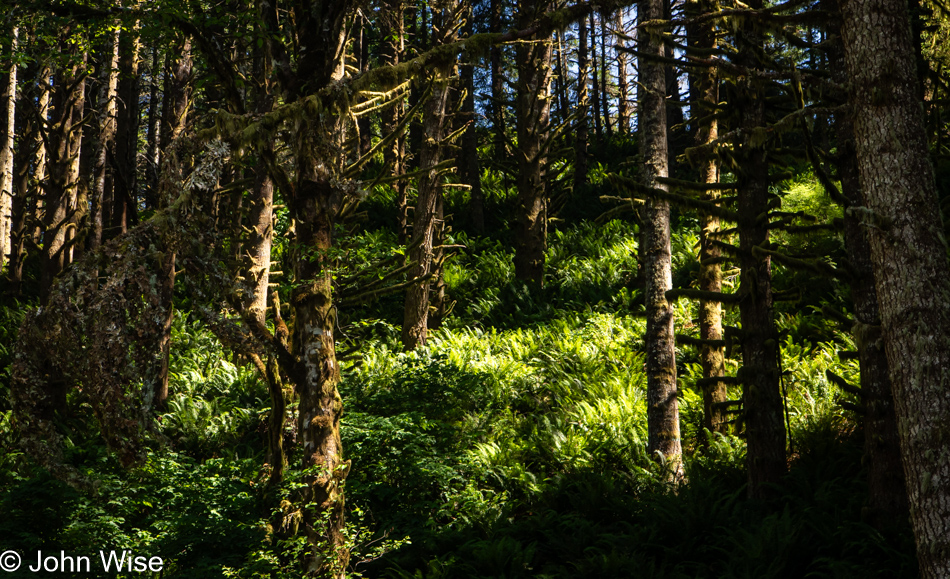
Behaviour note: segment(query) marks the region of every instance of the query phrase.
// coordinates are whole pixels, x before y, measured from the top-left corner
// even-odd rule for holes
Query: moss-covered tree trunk
[[[381,38],[381,52],[382,60],[385,64],[394,66],[402,62],[405,51],[405,21],[404,17],[405,5],[403,0],[387,0],[385,9],[380,15],[382,27]],[[408,238],[408,207],[407,182],[401,178],[392,185],[396,191],[397,207],[397,236],[399,243],[405,243]],[[400,135],[392,144],[383,151],[385,165],[393,176],[404,175],[406,168],[406,135]],[[384,134],[388,134],[395,130],[401,121],[405,112],[404,102],[402,101],[381,111],[381,123]]]
[[[546,185],[544,181],[546,160],[545,144],[549,124],[552,45],[550,38],[538,38],[518,45],[516,51],[518,76],[516,92],[517,151],[518,227],[516,235],[514,264],[516,278],[539,287],[543,284],[547,227]],[[546,2],[533,3],[524,1],[519,4],[519,24],[525,29],[549,8]]]
[[[917,76],[906,2],[895,0],[841,0],[842,38],[851,87],[849,98],[853,109],[854,135],[864,207],[851,208],[868,226],[876,291],[895,404],[902,458],[921,574],[926,579],[950,577],[950,272],[932,165],[930,161],[921,104],[917,96]]]
[[[699,356],[703,371],[703,388],[704,427],[711,432],[726,433],[728,429],[724,405],[728,398],[726,383],[717,380],[725,375],[724,346],[711,343],[723,340],[721,304],[717,301],[700,300],[698,317],[701,339],[708,341],[700,346]],[[719,100],[719,83],[717,70],[713,67],[690,70],[690,101],[695,104],[692,111],[695,145],[701,147],[718,140],[718,120],[714,113]],[[718,293],[722,291],[721,250],[713,242],[714,235],[720,230],[720,220],[718,216],[700,211],[699,290]],[[686,27],[690,47],[702,51],[711,51],[717,47],[715,24],[708,22],[694,22]],[[704,184],[716,184],[719,180],[718,160],[714,153],[707,152],[698,162],[699,181]],[[689,17],[697,17],[712,10],[707,1],[693,0],[686,5]],[[704,190],[701,197],[704,201],[715,202],[720,198],[719,190]]]
[[[330,251],[333,245],[334,220],[341,206],[343,194],[333,183],[324,163],[313,154],[318,145],[304,136],[299,139],[295,153],[299,168],[294,203],[298,249],[295,256],[295,277],[297,285],[291,298],[295,313],[293,342],[296,363],[292,375],[299,398],[298,440],[303,450],[303,468],[312,473],[305,478],[306,486],[302,491],[303,519],[314,552],[307,560],[307,571],[315,575],[332,571],[335,576],[342,576],[348,557],[344,544],[344,501],[342,489],[348,466],[343,460],[340,426],[343,404],[337,388],[340,380],[340,370],[336,360],[334,335],[336,318],[334,311]]]
[[[320,115],[307,115],[297,120],[291,148],[295,170],[294,189],[289,203],[296,226],[296,240],[293,258],[295,285],[291,298],[294,315],[292,366],[285,368],[299,397],[298,416],[298,440],[303,452],[303,467],[308,473],[300,496],[304,526],[312,548],[305,561],[306,573],[311,576],[344,577],[350,555],[345,544],[343,483],[350,465],[344,461],[340,430],[343,403],[338,390],[340,371],[335,352],[336,308],[333,301],[333,259],[334,227],[347,193],[338,180],[344,161],[342,137],[345,133],[343,116],[326,111]],[[300,98],[342,79],[344,72],[344,28],[355,7],[346,0],[307,2],[302,0],[295,8],[298,59],[293,74],[283,75],[289,66],[288,57],[277,55],[285,91],[293,98]]]
[[[768,495],[768,485],[777,483],[786,471],[786,438],[778,362],[779,352],[778,336],[773,320],[773,309],[771,261],[767,254],[756,253],[756,248],[766,248],[770,237],[768,219],[762,218],[770,210],[769,177],[769,162],[767,144],[761,135],[765,125],[765,91],[760,81],[747,77],[738,83],[736,100],[731,105],[738,111],[740,128],[744,134],[735,151],[739,162],[737,200],[740,259],[740,304],[742,363],[739,376],[743,387],[744,419],[747,443],[748,493],[753,499]],[[758,64],[752,48],[762,46],[763,38],[752,23],[745,25],[738,35],[742,65],[755,70]],[[750,7],[761,8],[762,0],[758,0]]]
[[[451,64],[446,63],[435,67],[432,80],[433,89],[424,106],[423,121],[423,139],[419,162],[424,172],[419,176],[417,201],[414,211],[411,248],[409,258],[415,264],[410,271],[410,278],[425,278],[433,273],[434,259],[433,251],[441,192],[440,173],[434,167],[440,162],[448,89],[447,85]],[[425,344],[430,303],[429,295],[430,281],[426,279],[411,286],[406,293],[402,338],[404,347],[409,350]]]
[[[674,474],[681,471],[681,447],[677,395],[677,385],[673,323],[673,309],[665,294],[672,286],[670,223],[669,201],[652,198],[647,201],[643,212],[640,254],[643,258],[646,281],[646,332],[645,336],[647,387],[648,451],[672,465]],[[666,118],[664,65],[649,57],[662,55],[663,47],[659,31],[641,29],[638,46],[641,55],[638,65],[640,83],[639,98],[639,115],[640,147],[643,164],[641,171],[643,185],[649,188],[666,189],[657,179],[668,177],[668,148]],[[638,9],[641,23],[661,19],[664,12],[664,0],[641,0]]]

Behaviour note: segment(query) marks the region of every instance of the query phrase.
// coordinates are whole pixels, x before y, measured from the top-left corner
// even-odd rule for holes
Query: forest
[[[0,0],[0,570],[11,577],[450,578],[950,578],[950,114],[950,7],[933,0]]]

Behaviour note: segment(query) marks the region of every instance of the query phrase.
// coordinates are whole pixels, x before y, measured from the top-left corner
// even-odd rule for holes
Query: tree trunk
[[[146,181],[146,208],[157,208],[159,204],[158,195],[158,182],[160,166],[160,131],[162,104],[162,99],[160,95],[160,79],[162,66],[159,48],[155,45],[152,49],[152,56],[149,74],[150,83],[146,154],[145,169]]]
[[[568,105],[566,85],[566,76],[567,66],[564,59],[562,36],[560,31],[555,31],[556,49],[556,68],[554,77],[555,81],[555,100],[557,104],[557,122],[560,123],[564,121],[568,114]]]
[[[335,221],[347,195],[337,181],[344,164],[342,136],[346,129],[340,116],[333,115],[304,119],[294,132],[291,150],[295,167],[295,180],[290,204],[296,227],[297,246],[293,255],[296,286],[291,297],[294,312],[293,363],[283,369],[292,381],[299,396],[298,417],[298,440],[303,450],[303,469],[313,473],[306,476],[299,497],[306,531],[312,550],[305,560],[307,575],[315,576],[329,575],[343,579],[349,560],[349,552],[346,546],[343,484],[349,469],[349,462],[344,461],[340,430],[343,403],[338,390],[340,371],[335,352],[336,307],[333,302],[333,238]],[[344,24],[353,7],[350,2],[342,1],[318,5],[322,10],[300,10],[295,23],[299,41],[297,66],[289,86],[283,87],[292,98],[298,98],[342,79],[344,73],[345,37]]]
[[[598,78],[598,68],[596,28],[596,22],[594,13],[590,14],[591,68],[591,90],[595,133],[596,139],[600,142],[603,137],[601,109],[601,102]]]
[[[15,58],[18,40],[18,28],[14,26],[11,35],[11,59],[8,70],[2,104],[3,120],[3,132],[0,141],[0,268],[6,262],[11,252],[11,246],[13,234],[12,227],[12,208],[14,196],[14,136],[16,120],[17,80],[17,66]]]
[[[370,27],[368,21],[365,16],[361,16],[358,34],[358,41],[355,46],[356,56],[359,71],[364,73],[369,70],[369,57],[371,40],[369,36]],[[367,115],[363,115],[358,118],[356,124],[359,136],[358,149],[358,154],[361,156],[368,153],[372,146],[372,127],[371,118]]]
[[[33,144],[35,152],[33,178],[37,185],[35,194],[31,196],[35,203],[33,214],[35,216],[34,226],[30,232],[34,245],[40,245],[43,236],[47,192],[41,184],[49,180],[48,149],[43,133],[44,128],[43,124],[48,122],[50,115],[51,95],[51,69],[46,65],[40,65],[37,102],[38,123]]]
[[[515,246],[515,274],[518,279],[539,287],[543,285],[547,224],[545,186],[544,182],[546,159],[544,148],[548,132],[550,103],[549,92],[551,72],[552,43],[547,37],[530,43],[519,44],[517,48],[517,59],[518,77],[516,93],[516,110],[518,149],[516,154],[518,165],[518,231]],[[522,26],[526,27],[546,9],[544,5],[529,4],[524,1],[519,8],[519,19]]]
[[[462,137],[460,156],[458,161],[462,182],[470,187],[470,201],[468,207],[475,233],[484,233],[484,203],[478,154],[478,136],[475,120],[476,116],[475,89],[474,76],[475,68],[474,64],[462,64],[461,69],[461,76],[462,84],[466,92],[465,98],[462,104],[461,117],[463,122],[468,123],[468,127]],[[466,35],[471,37],[472,31],[471,24],[466,24]]]
[[[43,247],[40,292],[41,304],[46,304],[55,278],[66,265],[68,231],[72,228],[71,222],[78,195],[78,163],[82,138],[82,130],[80,124],[84,107],[85,74],[81,72],[85,64],[85,55],[75,57],[79,62],[64,66],[57,72],[52,97],[52,109],[49,132],[48,165],[49,175],[45,193],[45,209],[43,223]],[[65,54],[69,49],[64,40],[61,45]]]
[[[629,98],[627,80],[627,53],[623,51],[617,51],[617,58],[618,107],[617,125],[618,124],[618,133],[625,135],[629,132],[630,122],[630,118],[628,102]],[[625,30],[625,26],[623,17],[624,9],[618,9],[615,16],[615,24],[616,32],[623,34]]]
[[[491,90],[491,106],[492,124],[494,140],[493,144],[494,154],[497,159],[507,156],[506,131],[504,112],[506,99],[504,71],[502,69],[502,47],[494,44],[490,50]],[[492,33],[501,33],[503,29],[503,19],[504,11],[503,0],[490,0],[491,19],[490,26]]]
[[[101,245],[103,233],[103,216],[102,203],[106,196],[108,158],[110,150],[114,152],[114,142],[116,127],[117,106],[116,99],[119,75],[119,30],[114,30],[111,40],[106,46],[101,64],[98,121],[99,130],[96,145],[93,172],[93,186],[91,204],[91,226],[89,248],[94,251]]]
[[[844,217],[844,240],[853,277],[850,284],[856,324],[853,331],[856,338],[860,368],[860,386],[866,411],[864,425],[865,449],[868,471],[868,520],[878,528],[908,519],[907,491],[903,475],[895,410],[886,354],[881,336],[879,307],[875,288],[871,252],[867,229],[851,208],[862,206],[858,161],[855,154],[853,124],[850,114],[837,114],[834,118],[834,129],[838,144],[838,175],[841,185],[841,191],[848,204]],[[828,31],[838,38],[827,50],[832,77],[843,85],[847,82],[846,64],[840,39],[840,22],[833,20]]]
[[[575,156],[573,185],[575,192],[587,183],[588,161],[588,89],[589,77],[588,38],[587,17],[580,19],[578,26],[578,39],[577,108],[577,118],[575,126],[574,152]]]
[[[719,100],[718,74],[715,68],[694,69],[689,73],[691,110],[695,145],[701,146],[714,142],[718,137],[718,120],[713,116]],[[724,358],[724,347],[707,344],[701,345],[699,354],[703,372],[703,385],[704,427],[711,432],[724,434],[729,431],[724,405],[728,398],[727,388],[723,382],[714,380],[725,375]],[[721,229],[718,216],[700,212],[700,253],[699,290],[720,293],[722,289],[721,267],[718,261],[722,255],[720,249],[711,242],[713,235]],[[721,305],[718,301],[701,300],[699,308],[700,339],[720,342],[723,338]],[[715,49],[717,45],[715,26],[709,22],[687,25],[688,42],[690,47],[705,51]],[[711,153],[699,161],[699,175],[701,183],[712,184],[719,181],[718,159]],[[707,1],[693,0],[687,4],[687,13],[690,19],[712,10]],[[714,202],[721,196],[718,191],[710,190],[702,193],[702,200]]]
[[[861,189],[865,208],[851,208],[868,226],[876,290],[895,404],[902,457],[921,576],[926,579],[950,577],[950,407],[950,269],[920,101],[917,97],[917,77],[906,3],[895,0],[841,0],[842,37],[851,86],[850,98]]]
[[[642,244],[640,252],[644,260],[646,280],[646,349],[648,452],[670,466],[674,478],[682,475],[682,454],[679,423],[672,306],[664,296],[672,287],[670,220],[669,202],[658,199],[649,199],[644,209]],[[641,29],[638,38],[639,49],[644,55],[639,61],[640,83],[644,90],[640,91],[639,117],[640,143],[643,165],[642,182],[647,188],[667,189],[656,179],[668,177],[668,152],[665,98],[665,67],[647,56],[662,54],[663,47],[660,32]],[[641,22],[662,18],[664,0],[641,0],[638,10]]]
[[[187,126],[191,89],[191,70],[192,66],[190,37],[185,39],[179,58],[166,78],[165,97],[167,117],[163,114],[161,132],[164,150],[185,131]],[[174,310],[172,302],[175,279],[175,253],[169,253],[163,266],[160,296],[166,303],[167,317],[162,323],[164,332],[160,342],[162,353],[162,363],[157,381],[155,404],[157,408],[164,408],[169,394],[168,383],[171,332]],[[130,160],[127,156],[122,171],[135,175],[135,165],[128,166]],[[135,198],[133,189],[131,194],[121,194],[127,204],[133,204]],[[160,208],[174,200],[161,198],[156,200]],[[132,87],[126,87],[138,100],[138,88],[137,83]],[[137,135],[137,122],[129,122],[129,131],[133,126]],[[137,66],[138,49],[132,54]],[[122,207],[122,199],[118,198],[115,207]],[[133,41],[133,46],[138,46],[137,37]],[[125,139],[131,139],[132,135],[125,135]],[[134,115],[138,116],[136,105]]]
[[[748,492],[750,498],[764,498],[769,492],[767,485],[778,483],[786,470],[786,438],[778,361],[780,355],[777,332],[774,324],[770,256],[755,253],[755,249],[768,246],[770,233],[767,220],[759,217],[770,210],[768,179],[769,162],[766,144],[755,142],[753,136],[757,129],[765,125],[765,92],[760,82],[747,78],[738,84],[734,106],[739,112],[739,124],[744,134],[737,146],[736,156],[739,162],[737,200],[740,247],[740,316],[742,328],[741,342],[743,363],[739,376],[743,387],[744,419],[747,440]],[[749,47],[762,46],[762,38],[750,23],[738,32],[737,40],[743,48],[741,64],[752,69],[756,67],[756,58]],[[762,8],[762,0],[754,0],[752,9]]]
[[[246,256],[242,276],[244,280],[242,291],[242,303],[245,317],[253,319],[256,324],[265,326],[273,233],[273,207],[274,183],[262,166],[254,170],[255,183],[248,209],[248,235],[243,244],[242,256]],[[283,446],[284,415],[286,411],[285,397],[279,369],[272,357],[267,361],[262,377],[267,382],[271,405],[270,415],[268,421],[268,462],[271,466],[270,482],[274,484],[281,481],[287,466],[287,459]],[[275,318],[280,319],[279,303],[275,303]]]
[[[605,17],[601,14],[600,23],[600,68],[601,72],[600,77],[600,97],[605,131],[608,138],[612,136],[613,132],[613,128],[610,116],[610,101],[607,78],[609,76],[608,67],[606,37],[608,34],[607,22]]]
[[[170,56],[171,62],[165,78],[165,85],[163,93],[163,110],[159,132],[160,138],[160,148],[163,152],[180,136],[186,125],[191,93],[190,81],[192,74],[193,62],[191,54],[191,39],[187,37],[179,48]]]
[[[387,8],[381,16],[383,20],[382,45],[382,55],[384,63],[394,66],[402,62],[405,51],[405,40],[404,5],[403,0],[389,0]],[[406,243],[408,236],[408,199],[407,184],[405,180],[400,179],[393,184],[397,200],[397,239],[400,244]],[[393,176],[404,175],[406,168],[406,137],[404,133],[383,151],[385,165],[389,167]],[[387,134],[395,131],[405,113],[404,100],[386,109],[381,114],[383,131]]]
[[[416,264],[410,271],[410,279],[433,275],[434,266],[433,241],[439,221],[439,209],[441,193],[441,180],[439,172],[431,168],[440,163],[449,81],[452,63],[444,63],[435,67],[432,80],[434,87],[424,107],[423,120],[424,133],[423,144],[420,154],[420,169],[427,169],[418,179],[418,197],[414,212],[414,220],[412,232],[412,247],[408,257]],[[431,282],[427,280],[410,286],[406,294],[402,339],[404,348],[409,351],[425,344],[430,303],[429,294]]]
[[[40,101],[37,81],[37,76],[41,69],[35,62],[25,70],[23,86],[18,97],[20,101],[16,111],[15,134],[19,136],[19,144],[14,154],[15,190],[11,209],[11,247],[8,274],[11,284],[11,295],[20,296],[27,241],[32,235],[39,220],[36,213],[40,193],[38,185],[31,183],[31,176],[35,170],[35,184],[43,179],[44,168],[37,162],[38,148],[43,147],[36,111],[32,108]]]
[[[104,237],[111,238],[126,232],[129,228],[137,223],[137,206],[136,202],[139,111],[139,96],[138,73],[140,59],[139,55],[141,44],[137,22],[129,32],[129,39],[120,46],[120,81],[118,91],[119,98],[117,116],[113,195],[111,206],[111,215],[110,230]]]

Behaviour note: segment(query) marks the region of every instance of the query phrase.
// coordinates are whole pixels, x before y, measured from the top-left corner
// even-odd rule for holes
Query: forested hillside
[[[950,577],[950,262],[946,239],[950,196],[948,8],[938,0],[638,0],[366,0],[153,0],[0,0],[0,570],[14,577],[465,578],[469,577],[648,578]]]

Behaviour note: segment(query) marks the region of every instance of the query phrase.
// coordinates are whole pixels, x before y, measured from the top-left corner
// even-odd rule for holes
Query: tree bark
[[[555,62],[556,68],[554,77],[556,94],[555,101],[557,104],[557,122],[560,123],[564,121],[568,114],[568,105],[566,83],[566,75],[567,67],[564,56],[562,37],[560,30],[555,32],[556,48],[556,58]]]
[[[412,232],[412,248],[409,254],[410,261],[416,263],[409,273],[410,279],[433,275],[434,266],[433,241],[440,218],[441,181],[439,172],[432,168],[440,162],[448,92],[448,79],[451,72],[452,62],[446,62],[435,67],[431,81],[435,85],[424,106],[423,121],[424,138],[420,156],[420,168],[426,171],[419,177],[417,202],[414,211],[414,220]],[[404,348],[409,351],[425,344],[430,303],[430,279],[411,285],[406,294],[402,339]]]
[[[291,147],[296,173],[290,206],[295,221],[297,247],[293,255],[296,285],[291,297],[295,317],[292,343],[294,363],[284,369],[292,381],[299,396],[298,417],[298,440],[303,449],[303,468],[314,473],[307,476],[300,497],[304,525],[312,549],[305,562],[306,571],[310,576],[327,575],[343,578],[350,556],[346,547],[343,485],[350,463],[344,460],[340,431],[343,404],[338,390],[340,371],[335,352],[336,309],[333,300],[333,258],[331,254],[335,222],[347,194],[336,180],[343,165],[343,120],[337,116],[301,119],[301,125],[295,130]],[[345,24],[354,7],[351,2],[342,0],[330,3],[304,4],[297,8],[296,32],[299,42],[296,69],[284,90],[293,98],[299,98],[344,78]]]
[[[475,82],[474,81],[475,65],[470,63],[463,63],[460,68],[462,85],[466,92],[461,111],[461,121],[469,124],[462,138],[460,153],[458,164],[463,183],[470,187],[470,201],[468,207],[472,222],[472,226],[476,233],[483,233],[485,228],[484,219],[484,201],[481,183],[481,173],[478,155],[478,135],[475,122],[476,116]],[[466,36],[471,36],[473,32],[471,21],[471,10],[469,7],[465,32]]]
[[[577,99],[577,118],[575,126],[574,152],[575,156],[573,185],[575,192],[587,183],[588,161],[588,143],[589,107],[588,98],[589,70],[590,64],[588,54],[588,35],[587,18],[585,17],[578,22],[578,60],[577,87],[576,91]]]
[[[613,128],[610,116],[610,101],[607,78],[609,74],[607,55],[606,35],[608,35],[607,20],[602,14],[600,20],[600,68],[601,72],[600,79],[600,97],[605,131],[608,138],[612,136],[613,132]]]
[[[853,122],[850,113],[834,115],[834,129],[838,144],[838,176],[847,205],[844,220],[845,226],[844,239],[853,278],[850,284],[856,324],[853,331],[856,338],[860,368],[860,387],[866,412],[864,421],[865,453],[868,471],[868,521],[879,528],[897,521],[907,521],[909,515],[906,487],[902,470],[899,439],[888,363],[881,334],[879,308],[874,281],[872,258],[867,229],[850,207],[862,207],[860,179],[854,144]],[[827,50],[832,77],[843,85],[847,82],[846,64],[840,39],[840,22],[836,20],[830,24],[829,32],[838,38]]]
[[[547,226],[546,201],[544,177],[546,161],[545,146],[549,123],[552,44],[549,38],[541,38],[529,43],[518,44],[516,53],[518,73],[516,96],[518,186],[518,232],[516,240],[514,261],[516,278],[539,287],[543,285]],[[519,21],[525,28],[547,9],[546,4],[531,4],[523,1],[519,7]]]
[[[704,384],[703,389],[704,427],[711,432],[724,434],[729,431],[724,404],[728,398],[727,388],[723,382],[714,380],[725,375],[724,358],[724,347],[707,344],[700,346],[699,358],[703,369]],[[694,129],[694,141],[697,146],[707,145],[718,139],[718,121],[714,115],[715,108],[719,101],[718,74],[715,68],[694,69],[690,73],[690,98]],[[721,250],[711,242],[712,237],[720,228],[720,221],[718,216],[700,212],[700,253],[699,290],[720,293],[722,289],[721,267],[718,260],[721,256]],[[700,339],[720,342],[723,338],[721,305],[718,301],[701,300],[699,306]],[[701,50],[711,50],[717,47],[715,26],[711,23],[695,23],[687,26],[688,45]],[[710,153],[698,162],[699,180],[707,185],[719,182],[718,159]],[[692,0],[686,5],[687,14],[691,18],[707,13],[712,9],[705,0]],[[714,202],[721,196],[717,190],[708,190],[701,195],[704,201]]]
[[[168,105],[161,122],[162,150],[166,150],[187,128],[191,89],[191,72],[192,66],[190,38],[186,38],[178,59],[166,78],[165,101]],[[160,296],[166,303],[167,317],[162,321],[164,332],[160,341],[162,353],[162,363],[157,381],[155,404],[157,408],[164,408],[169,395],[168,380],[171,334],[171,328],[174,312],[172,301],[175,281],[175,254],[170,252],[163,267]],[[124,193],[118,192],[115,207],[130,212],[135,210],[128,206],[134,204],[134,188]],[[135,164],[129,165],[130,158],[126,154],[121,171],[128,176],[124,179],[127,184],[136,182],[128,175],[135,175]],[[138,100],[138,84],[124,89]],[[127,120],[128,131],[134,127],[137,136],[137,121]],[[165,207],[173,199],[156,199],[160,207]],[[129,142],[133,135],[125,134],[119,142]],[[137,59],[138,49],[134,48],[133,65],[137,68]],[[138,46],[137,35],[133,40],[133,48]],[[126,225],[124,219],[119,226]],[[137,105],[134,114],[138,116]],[[131,109],[125,114],[132,114]]]
[[[384,63],[394,66],[401,62],[405,53],[405,31],[404,14],[405,6],[402,0],[389,0],[386,11],[381,15],[383,22],[383,34],[382,55]],[[395,182],[393,186],[396,192],[397,203],[397,241],[401,244],[407,243],[408,235],[408,194],[406,180],[400,179]],[[406,168],[406,137],[403,133],[383,152],[385,165],[389,167],[393,176],[404,175]],[[405,113],[404,102],[400,102],[381,112],[381,119],[384,132],[388,134],[396,130]]]
[[[591,13],[589,20],[590,25],[591,75],[591,92],[594,122],[595,136],[598,142],[602,140],[603,136],[601,110],[601,102],[598,78],[598,60],[597,56],[598,52],[596,34],[596,22],[594,13]]]
[[[11,32],[11,59],[8,70],[3,98],[3,131],[0,143],[0,268],[6,262],[11,252],[13,232],[12,227],[12,214],[14,194],[14,138],[16,119],[17,81],[17,66],[15,57],[17,49],[19,30],[15,25]]]
[[[43,246],[40,291],[41,304],[46,305],[55,278],[66,266],[68,232],[74,227],[71,223],[78,195],[78,163],[82,138],[82,129],[80,123],[84,107],[85,74],[81,72],[85,66],[86,55],[74,55],[74,62],[63,66],[57,73],[52,93],[52,109],[49,132],[48,164],[49,176],[45,192],[45,207],[43,223]],[[71,51],[64,39],[61,44],[64,54]]]
[[[504,113],[506,101],[505,81],[502,58],[502,47],[494,44],[490,50],[491,90],[491,108],[493,135],[493,144],[494,154],[497,159],[507,155],[506,132],[506,126]],[[491,32],[500,34],[503,30],[503,21],[504,11],[503,0],[490,0],[491,19],[490,24]]]
[[[740,247],[740,316],[742,328],[741,342],[743,363],[739,376],[743,387],[744,419],[747,440],[748,492],[750,498],[763,498],[770,493],[768,485],[778,483],[786,471],[786,438],[778,361],[780,356],[777,332],[773,320],[773,306],[770,256],[754,254],[754,248],[766,247],[769,242],[768,220],[758,218],[770,210],[768,181],[769,161],[766,143],[756,141],[757,130],[765,126],[765,92],[759,82],[746,78],[738,84],[734,106],[739,111],[739,125],[744,134],[735,148],[739,166],[737,202]],[[744,49],[741,65],[756,69],[756,57],[749,47],[762,46],[762,38],[749,23],[737,35],[737,41]],[[762,8],[762,0],[755,0],[750,6],[754,9]]]
[[[110,41],[106,46],[101,64],[98,121],[98,132],[93,171],[93,186],[91,204],[91,228],[88,248],[95,250],[101,245],[103,233],[103,212],[102,203],[106,196],[107,183],[111,185],[111,180],[107,181],[107,173],[109,153],[114,150],[117,114],[117,105],[116,100],[119,75],[119,30],[115,30]]]
[[[151,63],[149,73],[149,102],[145,169],[146,181],[146,208],[157,208],[159,204],[158,195],[158,185],[160,161],[160,129],[162,118],[161,114],[162,108],[162,98],[160,94],[160,81],[162,66],[160,51],[157,46],[153,46]]]
[[[113,196],[111,206],[110,231],[103,236],[108,239],[124,233],[138,222],[136,198],[137,194],[137,167],[139,108],[139,93],[138,74],[141,44],[137,21],[128,34],[129,39],[120,46],[120,73],[115,153]]]
[[[665,295],[672,285],[670,225],[670,209],[668,201],[654,198],[647,201],[644,212],[641,254],[644,260],[646,283],[646,351],[648,452],[667,464],[674,479],[682,476],[682,453],[679,422],[672,306]],[[657,179],[668,177],[668,151],[665,97],[665,66],[648,57],[662,54],[663,46],[659,31],[641,29],[638,38],[639,51],[645,56],[639,59],[640,86],[639,115],[640,147],[643,160],[642,181],[645,187],[667,190]],[[662,18],[664,0],[640,0],[638,11],[642,23]]]
[[[623,51],[617,51],[617,58],[618,109],[617,124],[619,133],[624,135],[628,134],[630,125],[629,102],[627,71],[627,53]],[[625,32],[624,15],[624,9],[618,9],[615,16],[615,31],[622,34]]]
[[[906,3],[896,0],[841,0],[842,37],[851,86],[849,97],[852,109],[860,185],[865,206],[850,209],[867,224],[885,349],[890,369],[905,478],[921,576],[927,579],[950,577],[950,353],[950,269],[920,101],[917,95],[917,77]]]
[[[38,199],[40,195],[38,182],[43,179],[44,170],[37,158],[38,150],[43,145],[36,111],[32,108],[38,104],[42,105],[38,88],[37,77],[42,69],[35,63],[28,66],[23,77],[23,87],[18,97],[20,101],[16,111],[15,134],[19,136],[19,144],[14,153],[15,191],[11,207],[11,246],[8,276],[11,283],[10,293],[15,296],[20,295],[23,278],[23,268],[27,250],[27,239],[31,238],[39,220],[37,214]]]

